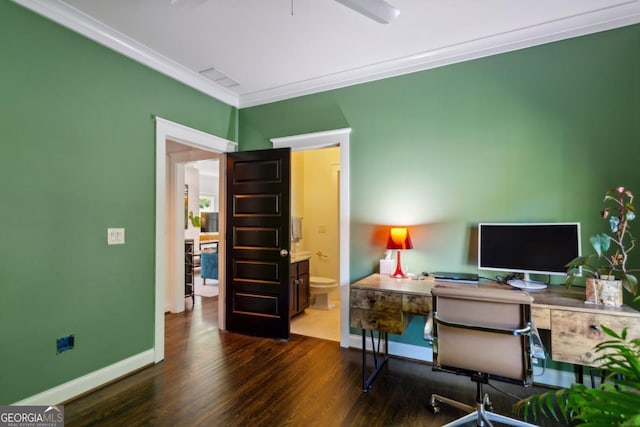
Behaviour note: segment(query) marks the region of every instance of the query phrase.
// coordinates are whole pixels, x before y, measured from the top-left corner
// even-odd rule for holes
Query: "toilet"
[[[315,309],[330,310],[336,306],[330,302],[329,294],[337,285],[336,281],[330,278],[315,276],[311,276],[309,280],[310,286],[310,292],[313,299],[313,303],[310,307]]]

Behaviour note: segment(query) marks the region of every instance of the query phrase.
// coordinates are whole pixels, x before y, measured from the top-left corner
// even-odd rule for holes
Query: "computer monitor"
[[[525,282],[535,283],[530,278],[529,274],[566,275],[566,264],[581,254],[580,223],[574,223],[480,223],[478,227],[478,268],[482,270],[504,271],[508,272],[523,273]]]

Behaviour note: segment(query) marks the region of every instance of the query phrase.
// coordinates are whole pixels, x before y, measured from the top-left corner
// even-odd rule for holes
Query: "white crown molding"
[[[250,107],[401,75],[484,57],[635,24],[640,23],[640,0],[623,1],[615,5],[590,12],[473,40],[387,61],[277,87],[240,95],[218,85],[162,55],[87,16],[59,0],[11,0],[21,5],[147,66],[229,105],[239,108]]]
[[[232,106],[239,107],[239,98],[237,94],[222,87],[136,41],[93,19],[59,0],[11,0],[16,3],[113,50],[212,97]]]
[[[544,44],[639,23],[640,19],[640,0],[631,0],[609,7],[563,19],[554,20],[540,24],[444,47],[371,65],[269,89],[241,95],[239,108],[244,108],[340,88],[443,66]]]

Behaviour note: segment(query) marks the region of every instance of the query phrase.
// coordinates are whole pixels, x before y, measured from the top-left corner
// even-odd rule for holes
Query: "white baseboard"
[[[141,368],[154,362],[154,350],[150,349],[143,352],[65,383],[14,403],[13,405],[52,405],[59,404],[89,391]]]
[[[575,382],[575,376],[573,372],[551,369],[545,369],[543,374],[543,368],[539,365],[534,365],[534,382],[537,384],[558,387],[568,387]],[[389,341],[389,354],[395,356],[407,358],[430,363],[433,362],[433,352],[431,347],[426,347]],[[360,349],[362,348],[362,336],[350,334],[349,347]],[[366,346],[369,351],[372,348],[370,336],[367,336]],[[380,345],[384,345],[384,339]]]

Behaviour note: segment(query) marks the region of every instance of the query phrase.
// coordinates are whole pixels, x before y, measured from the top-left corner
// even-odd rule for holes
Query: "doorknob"
[[[288,256],[289,253],[287,249],[281,249],[280,254],[281,257],[285,257]]]

